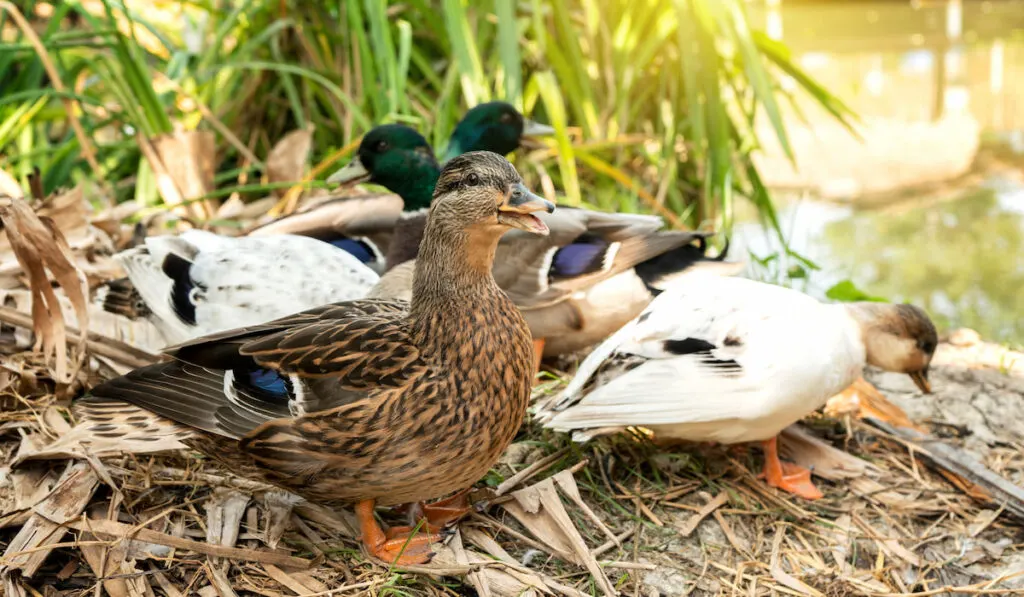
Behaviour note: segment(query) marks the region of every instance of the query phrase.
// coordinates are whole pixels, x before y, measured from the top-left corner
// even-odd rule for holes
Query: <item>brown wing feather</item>
[[[327,321],[322,321],[250,340],[242,346],[240,352],[253,358],[261,365],[283,372],[308,377],[330,376],[344,387],[359,389],[374,387],[399,387],[412,378],[422,375],[427,367],[417,347],[402,324],[402,319],[391,314],[364,315],[340,317]]]

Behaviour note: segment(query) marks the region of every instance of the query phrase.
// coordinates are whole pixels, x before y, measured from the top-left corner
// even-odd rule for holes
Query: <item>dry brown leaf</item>
[[[92,544],[82,544],[79,548],[96,577],[103,579],[103,587],[110,597],[144,597],[152,592],[145,577],[127,558],[128,543],[124,542],[119,542],[110,547]],[[99,540],[94,536],[88,533],[83,533],[80,540],[84,543],[93,542]]]
[[[301,181],[307,167],[313,139],[313,127],[292,131],[279,140],[270,151],[266,160],[266,172],[270,183]],[[273,191],[276,196],[281,197],[287,192],[289,188],[280,188]]]
[[[265,534],[263,540],[269,547],[276,548],[285,531],[287,530],[295,505],[301,501],[299,497],[291,493],[282,491],[270,491],[262,496],[265,507],[265,511],[268,519],[266,523]]]
[[[561,491],[578,507],[579,507],[590,520],[617,545],[622,545],[616,536],[600,519],[597,515],[583,499],[575,482],[572,470],[564,470],[552,476]]]
[[[158,189],[165,202],[170,205],[181,205],[185,200],[196,199],[205,195],[213,188],[215,164],[215,137],[210,131],[183,131],[179,130],[170,134],[162,135],[150,140],[141,134],[136,137],[139,147],[154,172]],[[177,210],[182,215],[189,215],[208,220],[217,211],[209,201],[201,201]]]
[[[530,587],[542,594],[551,594],[551,590],[546,587],[545,581],[535,572],[522,565],[509,554],[491,537],[477,528],[469,527],[464,530],[460,531],[467,541],[482,549],[490,556],[508,565],[506,569],[499,571],[514,578],[522,587]],[[467,557],[469,562],[476,561],[477,554],[467,549]],[[501,581],[495,582],[493,578],[487,577],[492,586],[501,585]],[[492,570],[486,570],[489,574]]]
[[[207,515],[207,542],[211,544],[232,547],[237,543],[241,521],[251,497],[231,488],[217,488],[204,505]]]
[[[294,576],[271,564],[263,564],[262,567],[266,571],[268,576],[293,592],[300,596],[313,594],[319,591],[306,585]]]
[[[559,498],[553,479],[549,478],[529,487],[510,493],[515,499],[501,505],[546,545],[553,554],[569,562],[584,566],[591,574],[601,591],[607,595],[617,595],[617,593],[590,551]]]
[[[466,582],[475,588],[481,596],[502,597],[534,596],[551,594],[544,580],[506,555],[497,561],[474,551],[465,548],[462,541],[462,530],[459,529],[444,546],[435,547],[435,555],[429,564],[407,568],[412,571],[439,576],[465,576]]]
[[[23,191],[16,179],[5,171],[0,170],[0,196],[4,195],[12,197],[19,197],[23,196]]]
[[[992,471],[982,462],[962,448],[914,429],[898,427],[873,419],[870,424],[914,446],[917,455],[952,483],[973,498],[998,504],[1020,519],[1024,519],[1024,489]]]
[[[231,584],[224,569],[218,566],[213,565],[209,562],[204,566],[204,570],[214,589],[216,594],[220,597],[238,597],[231,585]]]
[[[89,318],[87,308],[88,287],[84,275],[76,268],[72,254],[60,231],[47,219],[40,219],[23,199],[11,197],[0,202],[0,216],[18,261],[28,277],[32,296],[32,314],[37,347],[53,365],[53,378],[62,383],[69,383],[83,362],[85,355],[85,337],[80,338],[74,359],[69,367],[65,323],[58,299],[50,283],[47,271],[53,276],[71,302],[81,328],[87,331]]]
[[[99,482],[99,478],[87,463],[81,462],[69,466],[47,498],[35,505],[35,512],[11,541],[4,553],[4,565],[0,567],[0,575],[5,577],[18,570],[24,577],[32,577],[43,563],[51,551],[45,547],[60,542],[68,530],[66,523],[80,516],[89,502]]]

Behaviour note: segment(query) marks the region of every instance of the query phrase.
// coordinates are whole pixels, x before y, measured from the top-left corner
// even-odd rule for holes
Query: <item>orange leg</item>
[[[543,338],[533,339],[534,349],[534,374],[539,373],[542,360],[545,341]]]
[[[790,463],[782,463],[779,459],[777,447],[777,437],[764,441],[763,446],[765,459],[764,476],[768,485],[784,490],[809,500],[819,499],[824,496],[812,483],[810,477],[810,471]]]
[[[374,500],[363,500],[356,505],[355,511],[360,524],[363,545],[369,554],[389,564],[402,565],[421,564],[429,561],[433,555],[429,547],[430,543],[440,541],[441,537],[435,534],[421,534],[409,536],[413,529],[406,527],[395,527],[386,535],[374,518]]]

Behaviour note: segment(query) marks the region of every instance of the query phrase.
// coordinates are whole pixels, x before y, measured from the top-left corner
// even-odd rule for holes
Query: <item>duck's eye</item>
[[[926,353],[931,353],[935,348],[934,344],[930,341],[926,340],[919,340],[917,343],[918,348],[922,351]]]
[[[375,144],[374,149],[377,153],[382,153],[388,149],[390,144],[385,140],[380,140]]]
[[[508,124],[513,122],[514,118],[513,114],[509,113],[510,112],[506,112],[501,114],[500,118],[500,122],[504,124]]]
[[[475,186],[480,184],[480,178],[478,174],[474,172],[470,172],[472,173],[467,174],[464,179],[464,183],[469,186]]]

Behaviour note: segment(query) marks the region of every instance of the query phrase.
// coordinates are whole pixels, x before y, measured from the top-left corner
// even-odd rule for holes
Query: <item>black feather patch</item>
[[[557,250],[553,256],[549,273],[549,279],[567,278],[575,277],[600,271],[604,266],[607,253],[611,244],[603,238],[587,233],[575,239],[572,243]]]
[[[675,355],[682,355],[709,352],[717,347],[714,344],[697,338],[687,338],[680,340],[673,339],[664,341],[664,350]]]
[[[710,260],[704,255],[707,247],[705,238],[699,238],[696,245],[692,243],[678,247],[674,249],[651,258],[635,266],[635,271],[652,294],[656,296],[663,290],[657,286],[664,278],[681,273],[699,262]]]
[[[172,307],[180,319],[191,326],[196,324],[195,304],[191,301],[191,293],[195,286],[190,275],[190,269],[193,263],[174,253],[169,253],[165,258],[162,265],[162,270],[173,282],[172,290],[170,299]]]
[[[677,355],[700,355],[702,363],[724,372],[739,372],[741,368],[740,364],[732,359],[720,359],[715,357],[711,351],[719,347],[702,339],[692,338],[685,338],[681,340],[672,339],[664,341],[663,347],[666,352]]]

